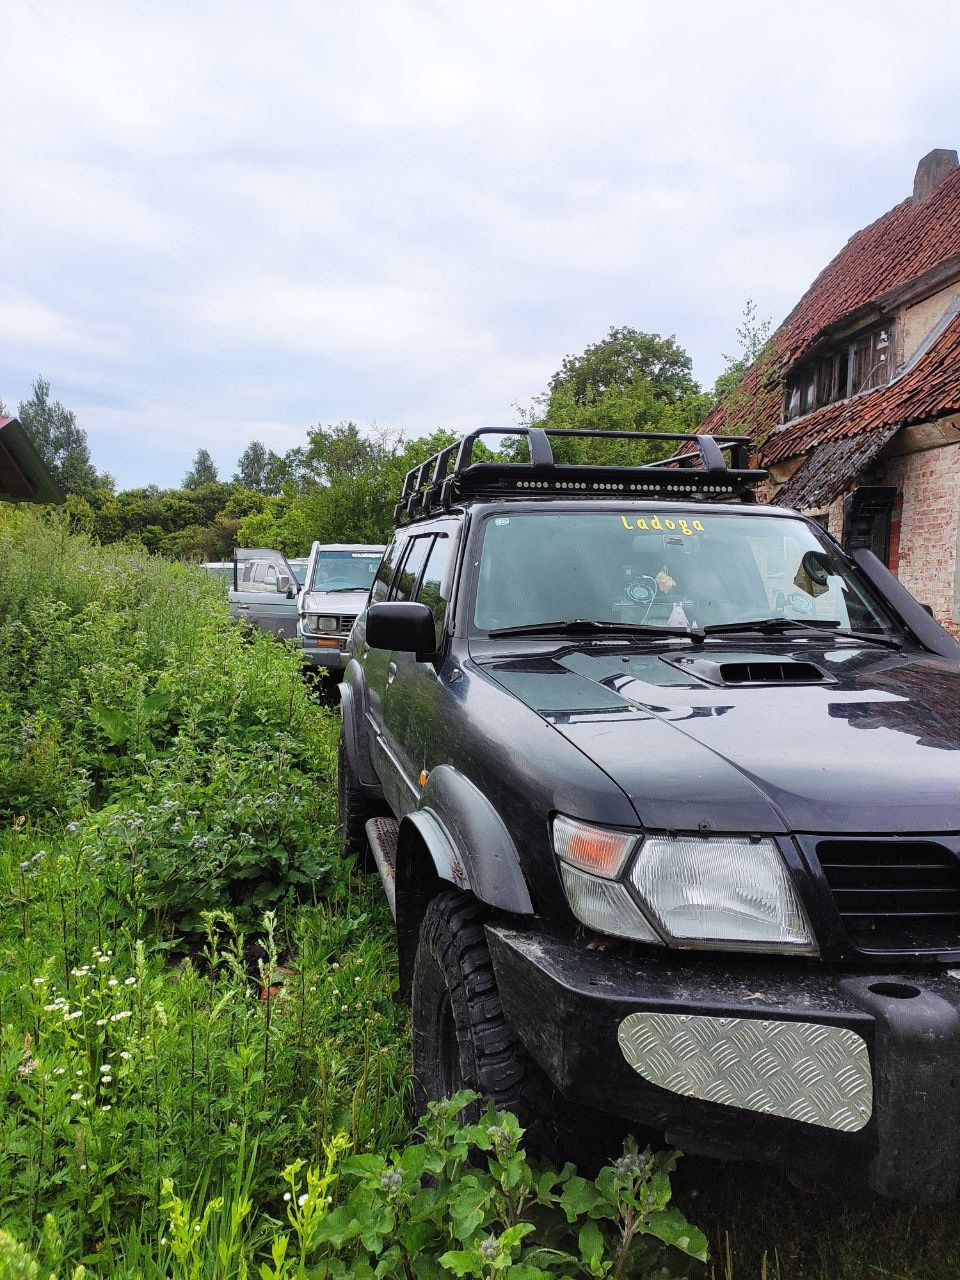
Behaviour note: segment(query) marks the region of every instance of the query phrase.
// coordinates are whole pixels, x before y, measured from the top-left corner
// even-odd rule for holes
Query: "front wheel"
[[[511,1110],[528,1130],[527,1143],[540,1154],[551,1154],[557,1097],[554,1090],[508,1025],[502,1008],[483,925],[485,910],[476,900],[457,890],[444,891],[430,902],[421,925],[413,975],[412,1002],[414,1095],[419,1115],[424,1112],[427,1102],[447,1097],[462,1089],[475,1090],[501,1110]],[[473,1107],[471,1118],[475,1117],[480,1107]]]

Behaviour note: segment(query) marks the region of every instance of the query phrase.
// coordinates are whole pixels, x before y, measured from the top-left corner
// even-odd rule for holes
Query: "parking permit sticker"
[[[675,531],[687,536],[705,532],[702,522],[698,519],[690,521],[684,518],[666,518],[657,514],[651,517],[641,516],[634,518],[621,515],[620,520],[623,528],[632,532],[636,530],[645,531],[650,530],[660,532]]]

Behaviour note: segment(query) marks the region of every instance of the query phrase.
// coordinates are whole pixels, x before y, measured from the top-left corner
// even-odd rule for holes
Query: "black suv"
[[[344,846],[375,859],[396,918],[401,985],[412,1001],[414,1075],[420,1101],[469,1086],[545,1127],[558,1099],[654,1127],[687,1151],[767,1161],[808,1179],[918,1201],[951,1197],[960,1167],[960,647],[867,550],[848,555],[815,523],[791,511],[755,504],[746,438],[679,437],[677,456],[641,467],[557,465],[552,451],[563,431],[522,430],[530,461],[473,461],[478,431],[407,476],[393,539],[354,631],[341,691],[340,812]]]

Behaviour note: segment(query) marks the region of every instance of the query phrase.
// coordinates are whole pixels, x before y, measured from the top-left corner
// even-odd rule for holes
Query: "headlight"
[[[627,878],[666,936],[681,945],[702,944],[745,950],[755,949],[817,954],[817,947],[779,851],[772,840],[720,835],[708,837],[647,835]]]
[[[652,943],[661,942],[623,885],[615,881],[640,840],[639,833],[598,827],[558,815],[553,822],[553,845],[561,860],[560,867],[567,898],[574,915],[583,923],[601,933]]]
[[[601,933],[652,943],[734,950],[775,951],[817,955],[816,943],[780,852],[772,839],[717,835],[709,837],[653,835],[596,826],[559,815],[553,821],[553,841],[568,902],[578,920]]]
[[[302,621],[303,629],[314,633],[331,632],[338,630],[339,620],[334,616],[311,614],[304,614]]]

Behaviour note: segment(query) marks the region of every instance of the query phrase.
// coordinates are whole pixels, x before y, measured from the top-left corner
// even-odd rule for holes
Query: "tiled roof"
[[[948,326],[930,349],[907,374],[887,386],[845,401],[833,403],[784,426],[766,437],[760,450],[765,465],[797,455],[824,441],[858,434],[894,424],[903,425],[930,420],[960,410],[960,315]]]
[[[720,404],[711,413],[699,430],[721,432],[744,422],[756,439],[762,441],[761,456],[765,464],[801,453],[824,440],[843,437],[892,423],[921,421],[960,409],[960,326],[955,319],[909,373],[886,388],[827,406],[774,432],[782,415],[782,376],[785,369],[793,366],[823,331],[910,283],[919,276],[960,255],[960,172],[957,168],[919,205],[909,198],[851,238],[841,252],[829,263],[771,338],[772,359],[751,365],[734,403]]]

